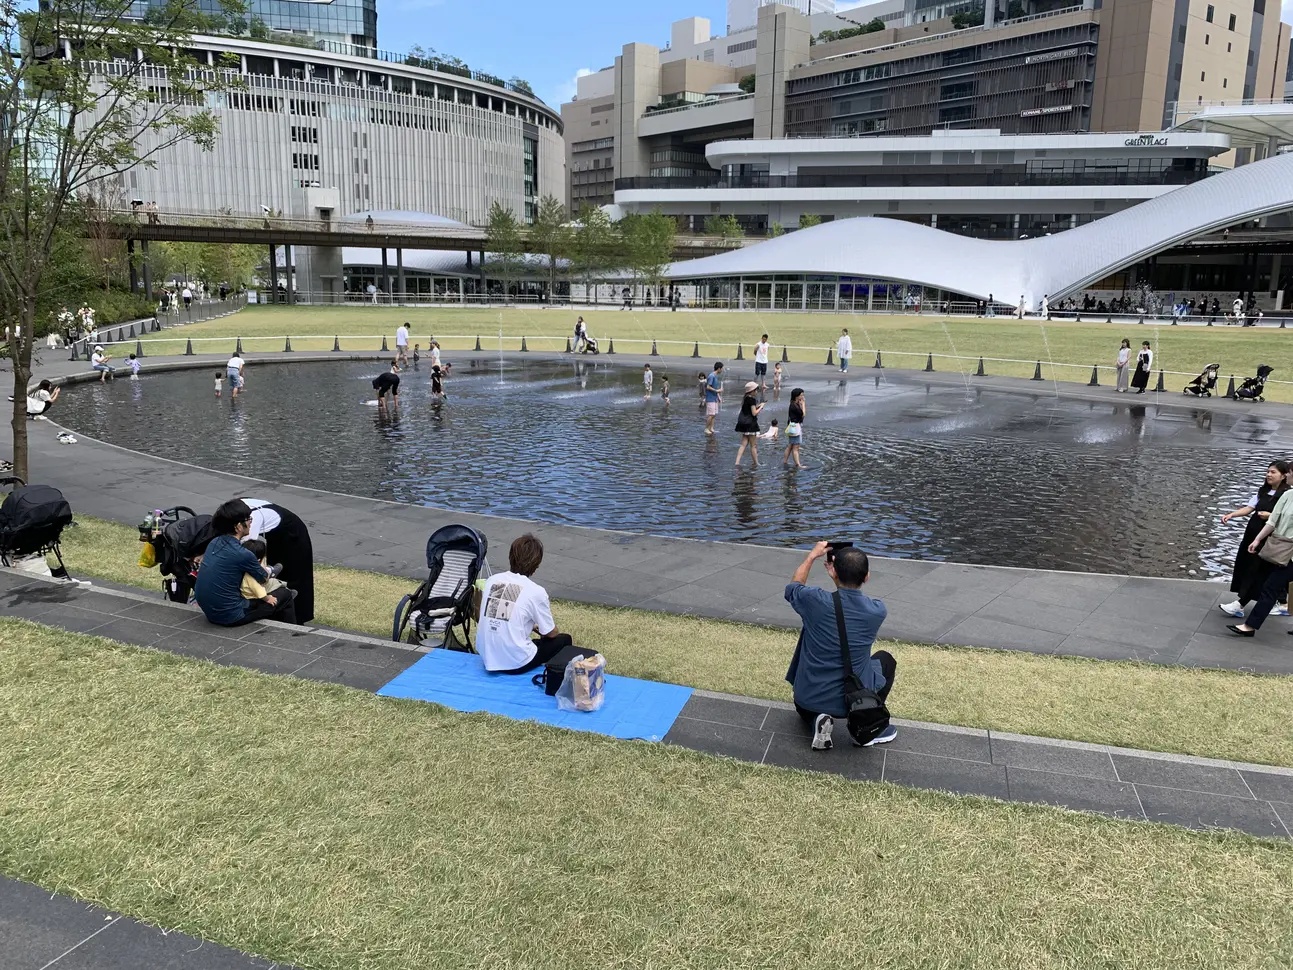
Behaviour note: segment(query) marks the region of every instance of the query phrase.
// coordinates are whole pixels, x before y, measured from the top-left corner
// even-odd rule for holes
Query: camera
[[[827,562],[832,561],[838,549],[851,547],[855,544],[851,541],[829,541],[825,557]]]

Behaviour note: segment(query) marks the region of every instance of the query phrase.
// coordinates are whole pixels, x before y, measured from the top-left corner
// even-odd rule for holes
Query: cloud
[[[561,104],[569,101],[577,94],[577,79],[593,74],[593,70],[589,68],[579,68],[572,79],[558,84],[554,92],[556,100],[550,103],[556,108]]]

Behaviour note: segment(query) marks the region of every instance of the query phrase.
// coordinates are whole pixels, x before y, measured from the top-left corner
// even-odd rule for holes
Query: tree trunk
[[[27,337],[20,337],[11,347],[13,351],[13,399],[11,425],[13,444],[13,474],[25,482],[30,481],[28,455],[28,422],[26,402],[27,390],[31,374],[29,349],[24,353],[21,348],[29,345]]]

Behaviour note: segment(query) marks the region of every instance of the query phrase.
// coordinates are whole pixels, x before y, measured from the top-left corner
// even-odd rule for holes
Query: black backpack
[[[883,732],[890,725],[890,714],[884,702],[875,691],[863,686],[853,669],[845,625],[840,593],[837,589],[832,595],[845,674],[844,683],[844,694],[848,730],[856,745],[863,746]]]
[[[154,541],[158,569],[163,576],[186,576],[192,571],[191,560],[204,552],[213,537],[211,526],[211,516],[205,514],[182,518],[167,525]]]
[[[0,505],[0,550],[7,556],[23,556],[35,554],[51,548],[58,542],[62,532],[72,521],[72,508],[59,489],[45,485],[29,485],[15,488]]]

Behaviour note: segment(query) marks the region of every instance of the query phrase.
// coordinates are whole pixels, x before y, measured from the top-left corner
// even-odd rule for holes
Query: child
[[[699,402],[698,409],[704,412],[705,403],[707,376],[704,372],[698,372],[698,376]]]
[[[141,363],[137,358],[136,354],[131,353],[128,358],[128,362],[131,372],[131,381],[137,381],[141,365]]]
[[[432,394],[438,397],[448,397],[444,394],[443,385],[443,371],[441,367],[437,365],[432,367],[431,388]]]
[[[773,387],[774,391],[779,391],[781,388],[783,374],[782,367],[780,362],[776,362],[774,367],[773,382]]]
[[[243,598],[251,600],[261,600],[286,584],[277,578],[277,573],[280,567],[276,566],[271,568],[265,561],[267,548],[265,541],[261,539],[248,539],[243,542],[243,546],[257,558],[270,574],[268,578],[263,584],[248,574],[244,574],[241,583],[241,591]]]
[[[669,405],[669,379],[667,375],[662,377],[662,390],[661,397],[665,405]]]
[[[221,397],[224,372],[219,370],[215,371],[215,395],[217,398]]]
[[[778,419],[771,419],[770,426],[766,431],[760,433],[757,437],[761,440],[777,441],[779,434]]]
[[[653,385],[653,372],[649,363],[644,365],[643,376],[644,389],[645,389],[644,399],[650,399]]]
[[[420,358],[420,344],[415,344],[413,354],[413,361],[415,364],[419,362]]]

